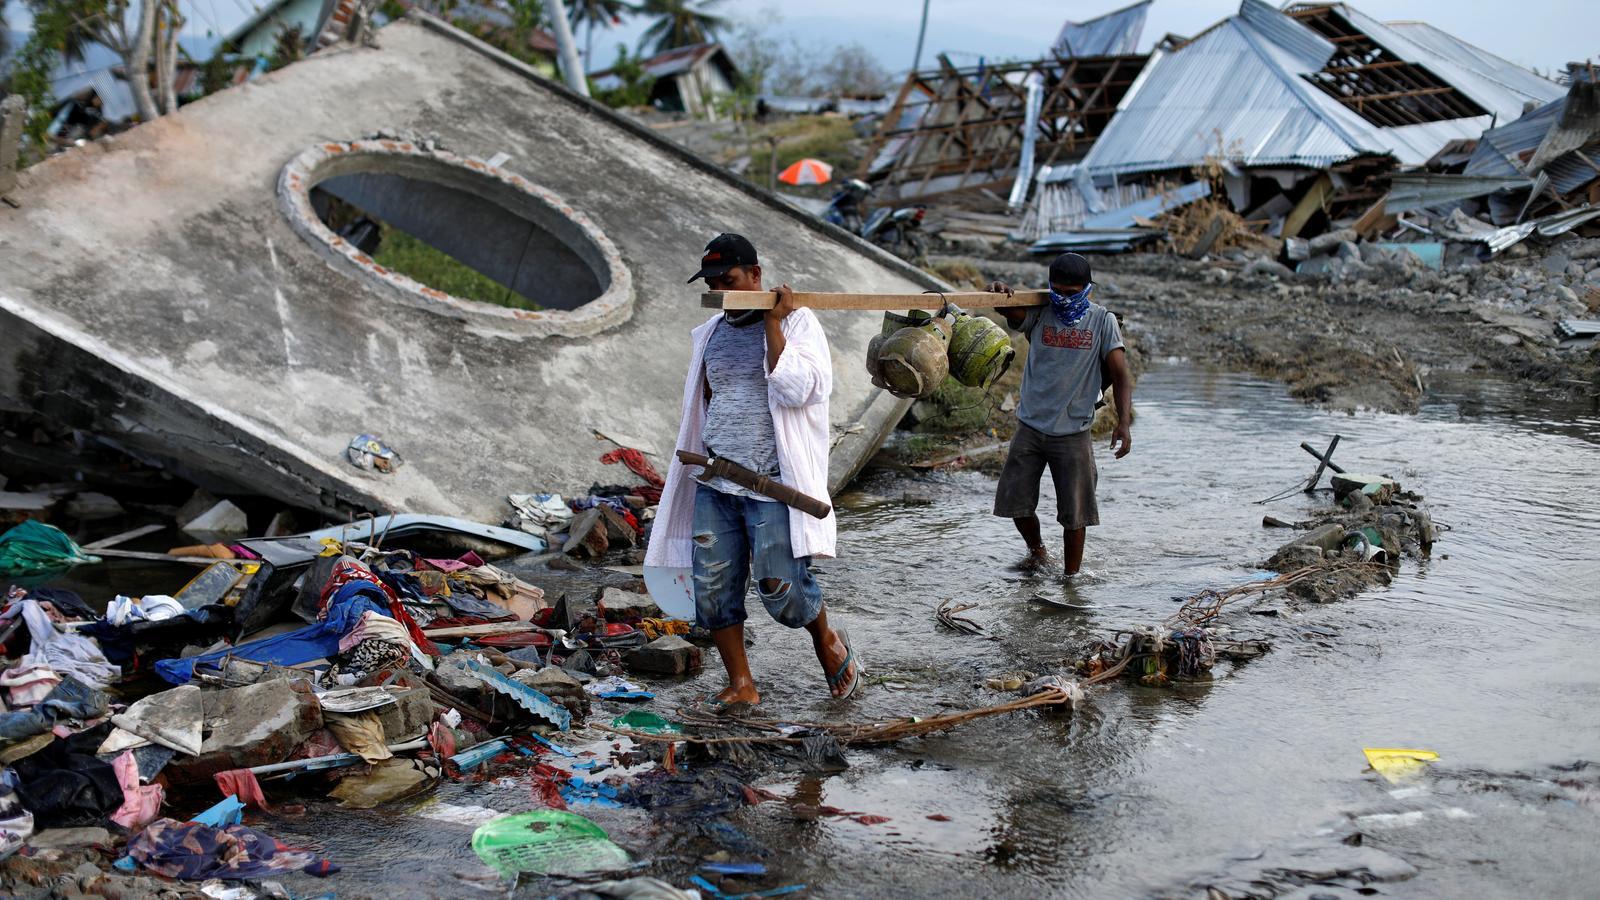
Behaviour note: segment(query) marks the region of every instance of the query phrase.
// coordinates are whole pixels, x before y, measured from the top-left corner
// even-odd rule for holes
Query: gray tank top
[[[704,352],[704,372],[712,393],[703,430],[703,441],[712,453],[777,480],[779,468],[765,372],[765,333],[759,319],[752,325],[735,327],[725,319],[718,322]],[[722,478],[712,478],[704,483],[721,492],[764,500],[771,500]]]

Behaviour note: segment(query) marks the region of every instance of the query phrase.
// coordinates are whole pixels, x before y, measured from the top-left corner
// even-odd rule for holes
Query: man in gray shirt
[[[1118,322],[1112,314],[1089,299],[1093,288],[1089,262],[1076,253],[1059,255],[1049,266],[1050,304],[1041,307],[1000,309],[1011,327],[1028,335],[1029,348],[1017,411],[1019,423],[997,486],[994,514],[1013,519],[1029,550],[1024,566],[1034,570],[1050,563],[1036,514],[1041,476],[1048,466],[1057,492],[1058,521],[1064,529],[1065,574],[1072,577],[1081,567],[1087,526],[1099,524],[1095,490],[1097,478],[1090,433],[1096,406],[1108,381],[1114,388],[1118,420],[1110,443],[1119,459],[1131,450],[1132,384]],[[997,281],[989,290],[1011,293],[1009,286]]]

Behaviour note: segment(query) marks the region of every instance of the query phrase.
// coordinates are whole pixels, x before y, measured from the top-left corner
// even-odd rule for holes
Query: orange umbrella
[[[787,167],[779,176],[779,180],[790,185],[824,184],[831,180],[832,167],[823,161],[811,158],[804,158]]]

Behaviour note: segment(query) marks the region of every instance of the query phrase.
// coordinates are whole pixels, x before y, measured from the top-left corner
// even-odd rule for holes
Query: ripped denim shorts
[[[729,494],[700,484],[696,489],[693,517],[693,578],[695,590],[697,624],[713,631],[746,621],[745,601],[752,573],[756,581],[756,594],[774,620],[792,629],[809,625],[822,610],[822,590],[809,570],[810,557],[796,558],[792,555],[789,509],[782,503]],[[776,582],[775,591],[764,591],[761,582]]]

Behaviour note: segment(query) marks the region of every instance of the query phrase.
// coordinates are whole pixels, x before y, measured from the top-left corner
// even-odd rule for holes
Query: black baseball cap
[[[1049,265],[1049,280],[1051,284],[1086,285],[1092,281],[1090,263],[1084,256],[1070,252],[1060,254]]]
[[[740,235],[731,233],[722,233],[713,238],[706,246],[700,270],[688,280],[688,284],[700,278],[714,278],[724,274],[734,267],[759,264],[755,248],[747,239]]]

